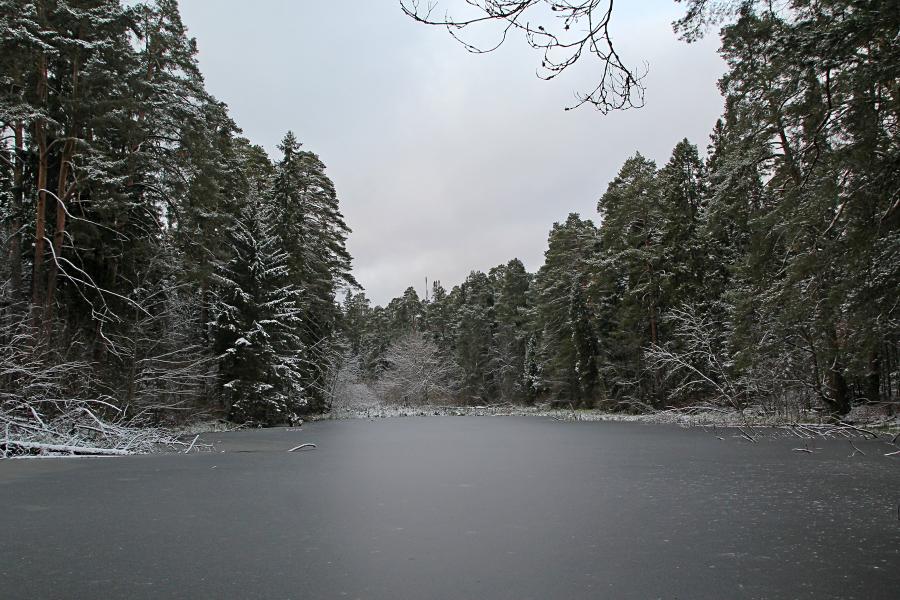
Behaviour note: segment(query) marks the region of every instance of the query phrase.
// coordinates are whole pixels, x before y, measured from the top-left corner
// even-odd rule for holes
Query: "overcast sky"
[[[566,112],[575,91],[588,89],[596,73],[587,62],[576,72],[547,83],[534,76],[541,57],[516,37],[494,54],[470,55],[441,29],[418,24],[403,15],[396,0],[180,0],[182,18],[199,45],[199,62],[211,93],[226,103],[246,136],[278,158],[276,146],[288,128],[294,131],[307,149],[319,153],[336,185],[345,217],[353,231],[347,244],[354,258],[354,273],[374,303],[384,304],[412,284],[422,296],[425,278],[441,280],[447,289],[461,282],[471,269],[485,270],[518,256],[532,272],[541,266],[549,227],[572,211],[596,220],[596,203],[626,158],[637,151],[664,164],[677,141],[686,137],[703,149],[723,103],[715,85],[725,66],[716,53],[717,36],[689,46],[675,38],[670,24],[681,8],[671,0],[634,0],[617,3],[612,32],[625,61],[635,65],[649,63],[645,108],[605,116],[588,107]]]

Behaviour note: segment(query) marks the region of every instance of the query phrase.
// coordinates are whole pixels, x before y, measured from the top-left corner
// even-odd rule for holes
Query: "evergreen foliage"
[[[3,224],[1,323],[26,329],[34,356],[77,360],[85,381],[74,387],[79,398],[98,399],[120,418],[149,413],[159,420],[177,414],[169,408],[220,411],[235,419],[267,424],[291,421],[302,410],[322,410],[328,403],[328,380],[338,353],[338,289],[355,285],[345,244],[349,231],[340,212],[336,191],[317,155],[301,149],[292,133],[285,137],[282,160],[274,164],[262,149],[242,137],[226,106],[207,93],[196,59],[197,43],[188,36],[175,0],[151,0],[127,4],[116,0],[0,0],[0,214]],[[0,386],[19,385],[12,378]]]
[[[299,417],[300,408],[306,404],[303,387],[304,375],[303,365],[304,347],[299,332],[301,323],[300,294],[298,288],[290,282],[290,272],[282,241],[270,228],[274,216],[271,208],[264,205],[256,193],[251,193],[228,233],[231,250],[231,259],[219,268],[214,277],[219,293],[213,310],[214,322],[213,328],[216,351],[222,355],[220,371],[222,377],[226,410],[233,421],[272,424],[296,421]]]

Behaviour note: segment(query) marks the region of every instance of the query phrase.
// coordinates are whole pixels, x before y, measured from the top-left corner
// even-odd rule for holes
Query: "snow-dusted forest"
[[[186,35],[175,0],[129,3],[116,0],[32,2],[11,0],[0,3],[0,126],[3,135],[0,174],[3,255],[0,306],[0,422],[5,454],[54,447],[134,451],[168,438],[154,428],[186,418],[221,416],[240,423],[291,423],[302,413],[327,409],[329,373],[339,347],[337,289],[355,285],[344,241],[349,233],[323,162],[288,131],[274,159],[242,136],[225,105],[207,92],[195,59],[196,43]]]
[[[897,41],[900,11],[896,3],[798,0],[785,3],[692,0],[674,30],[689,42],[721,24],[721,53],[729,67],[719,84],[726,108],[706,142],[681,140],[663,166],[635,153],[598,197],[596,221],[574,214],[551,228],[543,267],[530,274],[516,258],[485,273],[476,271],[449,292],[437,281],[422,299],[412,287],[385,307],[372,307],[363,294],[349,294],[343,307],[346,334],[365,380],[404,382],[413,359],[431,355],[441,371],[420,364],[420,371],[439,377],[451,403],[534,403],[633,411],[711,404],[739,410],[747,408],[792,419],[811,414],[840,416],[863,404],[869,414],[893,415],[899,407],[900,365],[897,294],[900,284],[900,51]],[[599,86],[579,100],[607,112],[641,103],[640,81],[611,50],[607,2],[551,3],[567,24],[594,11],[592,32],[571,47],[553,31],[529,23],[527,14],[539,3],[483,1],[484,17],[529,34],[532,46],[545,51],[544,76],[553,77],[580,58],[576,51],[593,52],[608,67]],[[476,17],[453,20],[410,1],[406,11],[423,22],[451,25],[451,33],[481,24]],[[407,384],[406,403],[425,402],[424,389]],[[428,351],[411,351],[410,338]]]
[[[807,414],[844,416],[858,405],[885,417],[900,409],[900,226],[900,8],[893,2],[689,0],[675,31],[688,42],[721,26],[721,52],[729,68],[719,83],[726,107],[708,140],[683,140],[663,166],[635,153],[605,190],[597,189],[597,218],[574,214],[551,227],[544,265],[531,274],[517,258],[448,289],[436,282],[420,296],[412,287],[384,307],[373,307],[353,277],[338,194],[320,158],[288,130],[275,157],[241,135],[225,104],[208,94],[175,0],[124,2],[117,0],[0,0],[0,429],[3,455],[48,451],[126,453],[180,442],[165,431],[175,423],[212,418],[257,425],[293,424],[306,415],[326,414],[342,394],[363,394],[392,405],[548,405],[634,412],[701,405],[756,410],[795,419]],[[574,47],[524,19],[534,7],[560,12],[565,31],[607,3],[482,1],[470,3],[488,22],[525,32],[533,46],[546,51],[543,76],[552,78],[577,60],[599,59],[606,67],[597,88],[584,93],[577,104],[609,112],[641,104],[641,79],[621,64],[607,32],[610,12]],[[433,22],[415,3],[401,3],[414,20]]]

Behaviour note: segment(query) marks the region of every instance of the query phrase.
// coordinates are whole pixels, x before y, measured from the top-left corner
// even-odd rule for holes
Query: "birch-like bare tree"
[[[458,389],[458,369],[452,361],[441,355],[436,345],[423,334],[413,331],[395,341],[389,346],[384,359],[387,366],[375,387],[379,396],[386,402],[404,405],[426,405],[448,400],[454,397]]]

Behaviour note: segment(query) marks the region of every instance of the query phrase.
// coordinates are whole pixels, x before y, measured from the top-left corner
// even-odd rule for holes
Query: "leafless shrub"
[[[152,401],[148,395],[142,396],[142,404],[122,402],[114,390],[101,383],[96,376],[96,365],[84,360],[70,359],[71,355],[84,356],[84,350],[77,341],[49,344],[41,329],[31,324],[27,310],[17,310],[6,305],[0,315],[0,457],[30,454],[127,454],[151,451],[162,445],[173,447],[182,444],[176,438],[156,426],[160,399]],[[171,363],[168,368],[180,374],[168,376],[150,370],[145,366],[138,372],[128,374],[141,386],[141,378],[161,377],[158,386],[192,376],[179,370],[184,368]],[[156,355],[156,362],[174,362],[172,356]]]
[[[741,411],[750,406],[757,407],[767,414],[780,414],[789,418],[797,418],[801,410],[807,404],[803,377],[796,375],[799,367],[793,357],[782,352],[763,353],[765,360],[752,360],[738,367],[735,352],[724,339],[726,329],[715,318],[693,305],[685,305],[671,311],[666,320],[672,330],[672,339],[668,344],[651,346],[644,350],[650,367],[662,376],[668,387],[668,397],[674,404],[685,400],[706,401]]]
[[[404,336],[392,343],[385,354],[384,360],[386,368],[375,386],[377,393],[384,401],[407,406],[432,404],[451,399],[455,396],[457,389],[457,366],[440,355],[437,345],[417,331]]]
[[[144,412],[159,416],[185,411],[194,411],[196,401],[205,396],[215,379],[216,357],[191,335],[199,329],[190,297],[183,297],[179,286],[171,285],[146,295],[141,287],[135,291],[146,311],[142,312],[135,311],[133,325],[122,335],[109,335],[120,352],[113,363],[122,367],[121,386],[116,395],[133,414]]]
[[[739,410],[743,408],[747,399],[746,392],[732,376],[730,359],[722,355],[722,348],[717,344],[716,325],[712,319],[693,306],[688,305],[670,312],[668,320],[673,327],[674,341],[667,345],[651,345],[645,353],[651,368],[662,373],[669,385],[669,397],[674,400],[689,397],[705,397]]]

